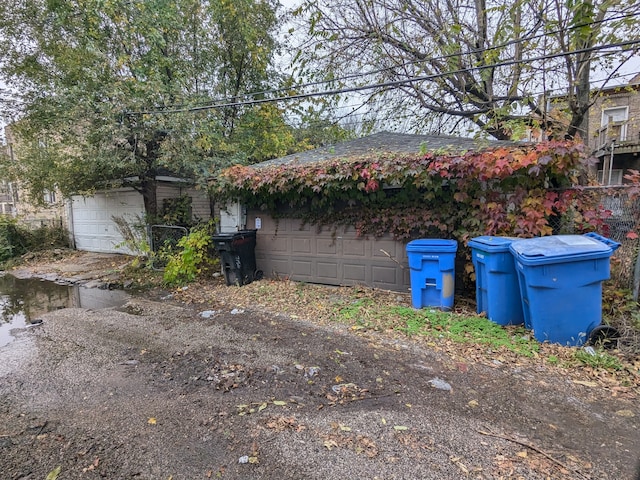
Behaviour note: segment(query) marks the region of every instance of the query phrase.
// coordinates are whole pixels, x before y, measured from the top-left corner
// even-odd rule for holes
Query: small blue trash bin
[[[410,271],[410,277],[412,304],[414,308],[434,307],[444,310],[451,310],[453,306],[455,283],[455,259],[457,248],[457,240],[435,239],[419,239],[408,242],[406,249]]]
[[[545,237],[528,239],[512,243],[509,248],[514,256],[521,291],[525,324],[531,327],[537,340],[572,346],[582,345],[588,338],[591,331],[601,323],[602,311],[602,281],[608,279],[610,274],[610,257],[619,244],[603,237],[591,235],[557,235]]]
[[[516,271],[514,259],[509,247],[515,241],[522,240],[512,237],[480,236],[472,239],[468,244],[472,251],[472,260],[476,275],[476,293],[477,313],[485,313],[488,319],[500,325],[518,325],[524,323],[524,317],[518,275]]]

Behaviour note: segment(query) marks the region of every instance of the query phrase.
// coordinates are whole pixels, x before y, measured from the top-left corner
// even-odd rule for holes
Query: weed
[[[547,358],[547,362],[552,365],[556,365],[559,363],[559,359],[557,356],[553,355],[549,355]]]
[[[621,370],[623,366],[620,360],[614,356],[602,351],[597,351],[595,355],[594,355],[583,349],[575,350],[574,357],[578,362],[593,368],[601,368],[609,370]]]
[[[306,284],[303,282],[299,282],[297,283],[296,284],[295,291],[296,295],[300,298],[303,298],[305,294],[305,290]]]
[[[36,228],[30,228],[20,222],[15,218],[4,215],[0,215],[0,262],[4,262],[28,252],[32,252],[54,247],[68,247],[68,233],[61,224],[44,225]]]
[[[195,281],[198,276],[205,271],[211,269],[215,262],[209,257],[208,252],[209,246],[211,242],[211,236],[212,224],[204,224],[192,229],[191,233],[178,241],[176,251],[168,260],[164,273],[164,280],[167,285],[175,285]]]
[[[420,333],[425,324],[425,321],[421,319],[409,319],[408,321],[407,319],[407,324],[405,332],[408,336],[411,336]]]
[[[344,304],[337,307],[336,312],[340,320],[347,321],[357,320],[361,317],[363,313],[363,309],[367,306],[371,304],[371,301],[369,300],[360,299],[347,304]]]
[[[458,315],[458,314],[429,309],[416,310],[411,308],[400,306],[388,308],[386,314],[399,319],[396,329],[410,336],[418,334],[431,337],[443,337],[461,343],[472,343],[483,344],[498,349],[503,347],[523,355],[532,356],[540,350],[537,342],[530,339],[523,327],[503,327],[483,317]]]

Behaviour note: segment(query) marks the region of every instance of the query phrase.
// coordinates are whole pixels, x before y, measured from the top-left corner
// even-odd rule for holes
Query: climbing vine
[[[454,237],[463,241],[480,234],[530,236],[552,234],[552,221],[571,211],[573,222],[578,228],[594,228],[601,219],[597,205],[585,191],[570,188],[578,183],[578,177],[584,172],[587,161],[581,144],[565,141],[553,141],[531,145],[492,148],[464,153],[431,152],[412,155],[377,154],[372,156],[307,163],[263,166],[235,166],[223,171],[211,185],[213,193],[222,200],[239,198],[247,206],[268,211],[273,216],[296,216],[316,225],[354,225],[360,235],[381,235],[389,232],[399,240],[425,236]]]

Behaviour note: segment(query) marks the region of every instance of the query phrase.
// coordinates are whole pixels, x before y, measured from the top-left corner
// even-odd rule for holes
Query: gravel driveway
[[[254,311],[233,309],[200,315],[200,309],[134,297],[122,310],[63,309],[46,315],[42,325],[22,331],[16,340],[0,350],[0,460],[2,479],[198,479],[217,478],[250,479],[515,479],[631,479],[640,449],[640,411],[636,398],[614,390],[590,387],[546,371],[502,365],[489,366],[456,361],[416,343],[394,340],[381,335],[357,336],[345,328],[321,326],[306,321]]]

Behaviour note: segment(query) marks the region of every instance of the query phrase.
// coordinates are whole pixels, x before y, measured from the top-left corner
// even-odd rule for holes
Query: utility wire
[[[257,105],[284,101],[299,100],[322,96],[336,95],[376,89],[393,87],[431,80],[457,74],[528,63],[536,61],[546,60],[584,53],[593,52],[612,48],[625,47],[640,45],[640,39],[636,39],[586,48],[535,57],[524,60],[513,60],[443,72],[435,74],[420,76],[404,79],[350,87],[341,88],[276,97],[241,101],[234,101],[223,103],[174,109],[127,112],[126,115],[146,115],[170,114],[201,111],[224,108]]]
[[[429,58],[429,61],[437,61],[477,54],[505,48],[520,43],[554,35],[560,33],[598,24],[635,17],[640,15],[639,13],[631,13],[615,16],[592,22],[574,25],[565,29],[559,29],[507,41],[501,44],[477,49],[467,52],[463,52],[437,56]],[[237,95],[233,98],[244,97],[253,97],[283,92],[295,89],[299,89],[338,82],[346,81],[386,72],[407,66],[423,63],[427,60],[414,60],[389,67],[347,75],[330,80],[323,80],[305,83],[288,87],[245,93]],[[206,103],[197,103],[186,108],[186,110],[200,106],[210,106],[216,102],[226,102],[229,97],[211,100]],[[178,104],[176,105],[164,107],[160,106],[155,107],[156,111],[165,108],[174,109],[185,106]]]

